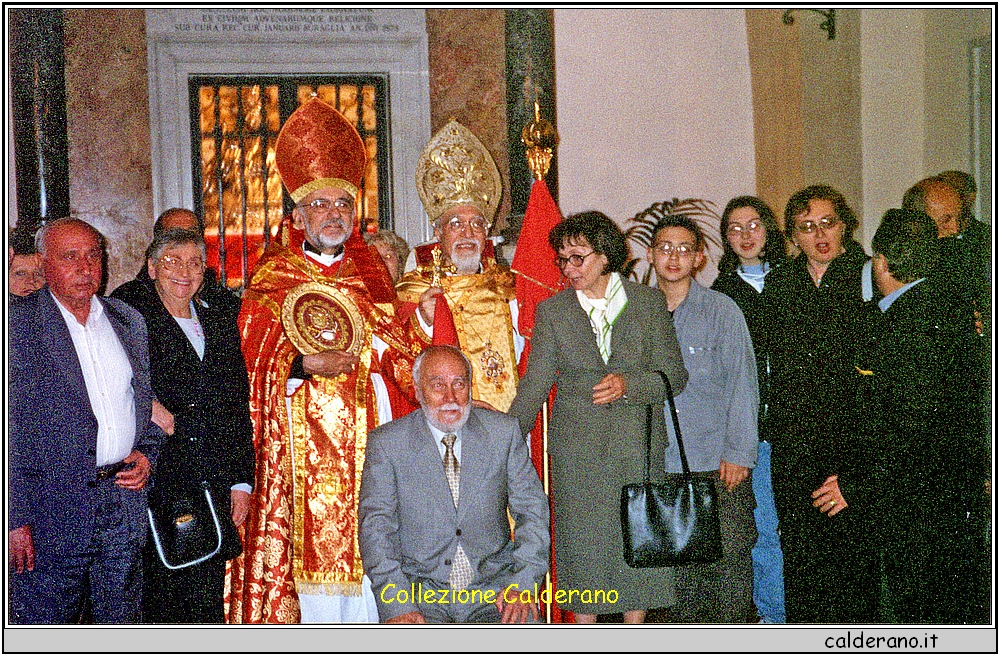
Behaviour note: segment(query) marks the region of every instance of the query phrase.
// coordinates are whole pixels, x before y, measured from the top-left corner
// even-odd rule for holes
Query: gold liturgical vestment
[[[481,273],[464,275],[443,275],[439,281],[454,323],[459,348],[471,359],[473,371],[473,398],[487,402],[504,412],[509,408],[515,396],[518,377],[511,312],[509,302],[515,298],[513,274],[507,269],[496,264],[492,257],[484,257]],[[421,263],[425,254],[417,252],[418,267],[402,276],[396,287],[400,300],[410,304],[417,304],[422,293],[428,289],[433,278],[434,266],[430,263]],[[410,319],[416,324],[418,318],[414,316]]]

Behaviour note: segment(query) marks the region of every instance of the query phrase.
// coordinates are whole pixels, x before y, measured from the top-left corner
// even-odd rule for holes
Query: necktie
[[[457,509],[459,499],[460,473],[460,465],[454,453],[454,444],[457,438],[455,434],[449,433],[442,437],[442,442],[445,446],[444,469],[454,503]],[[449,577],[449,584],[452,589],[465,589],[472,583],[473,573],[471,564],[460,544],[452,561],[452,566]]]

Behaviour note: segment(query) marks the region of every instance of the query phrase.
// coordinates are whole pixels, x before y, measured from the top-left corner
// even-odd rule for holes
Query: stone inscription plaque
[[[194,9],[149,10],[149,26],[153,32],[198,37],[245,37],[282,40],[313,37],[334,38],[392,38],[417,31],[407,11],[366,8],[202,8]]]

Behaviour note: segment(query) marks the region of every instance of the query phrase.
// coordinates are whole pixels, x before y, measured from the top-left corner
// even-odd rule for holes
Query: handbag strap
[[[670,414],[673,424],[682,466],[682,470],[685,476],[690,475],[690,471],[684,448],[678,416],[672,391],[667,375],[663,372],[658,370],[655,372],[662,378],[665,388],[666,398],[669,405]],[[649,458],[649,453],[651,438],[650,431],[652,426],[647,423],[647,479],[648,481]]]
[[[653,404],[648,404],[646,407],[646,424],[645,447],[645,459],[644,484],[649,485],[650,483],[650,463],[651,439],[653,408]]]

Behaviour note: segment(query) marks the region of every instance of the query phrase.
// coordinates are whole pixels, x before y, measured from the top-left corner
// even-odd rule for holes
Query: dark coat
[[[992,320],[991,307],[991,279],[992,267],[990,227],[980,221],[972,220],[966,230],[960,235],[938,239],[940,254],[936,269],[930,276],[937,286],[948,295],[960,300],[962,305],[975,315],[979,325],[977,329],[979,333],[988,337],[992,334],[991,325]]]
[[[974,354],[958,308],[928,279],[905,292],[889,307],[867,359],[859,368],[858,420],[859,452],[867,467],[856,472],[843,474],[841,488],[848,502],[872,506],[879,520],[875,525],[885,579],[880,606],[881,621],[895,623],[962,623],[975,620],[973,598],[977,583],[970,567],[974,558],[987,559],[988,551],[973,555],[975,543],[966,511],[985,493],[983,483],[989,475],[987,430],[979,418],[976,386],[969,382],[969,361]],[[989,580],[977,582],[988,589]]]
[[[47,286],[11,305],[9,329],[10,366],[8,420],[9,458],[9,529],[30,525],[37,558],[44,562],[51,557],[85,553],[93,535],[95,514],[93,492],[88,485],[95,477],[98,422],[92,410],[82,371],[67,325]],[[132,366],[136,425],[135,447],[155,465],[163,434],[151,421],[152,394],[145,325],[141,316],[132,307],[113,299],[99,298]],[[120,493],[128,516],[123,523],[140,536],[146,532],[147,487],[138,493],[122,489]]]
[[[196,304],[196,310],[206,338],[204,360],[200,359],[181,328],[163,305],[150,279],[127,291],[116,289],[112,296],[128,302],[144,316],[149,330],[149,347],[153,390],[157,399],[175,416],[175,433],[166,442],[154,476],[158,485],[168,490],[173,483],[196,483],[204,479],[227,490],[225,496],[228,503],[228,488],[237,483],[254,484],[254,455],[248,396],[248,382],[239,333],[228,312],[211,305]],[[204,457],[196,468],[199,449]]]
[[[861,270],[867,258],[860,246],[848,240],[844,253],[830,263],[818,288],[811,279],[804,254],[769,275],[764,294],[768,329],[771,333],[771,406],[766,429],[773,442],[772,478],[779,518],[785,562],[786,604],[788,622],[865,622],[874,619],[874,596],[870,595],[874,563],[865,514],[852,507],[830,518],[813,507],[811,495],[829,477],[855,467],[851,426],[857,386],[856,366],[858,349],[872,330],[877,311],[861,298]]]
[[[744,315],[753,345],[756,360],[760,405],[758,416],[758,430],[761,440],[770,440],[765,431],[766,421],[770,408],[770,337],[771,331],[768,325],[763,294],[747,282],[734,269],[720,273],[710,288],[725,294],[735,301]],[[765,279],[765,287],[776,273],[777,268],[772,268]]]
[[[162,303],[151,279],[116,288],[113,296],[126,301],[142,313],[149,327],[149,347],[153,389],[157,399],[175,416],[175,431],[166,441],[153,477],[156,484],[150,500],[151,504],[185,493],[202,481],[207,481],[223,528],[224,542],[219,555],[201,565],[168,573],[155,556],[147,557],[147,585],[154,584],[162,594],[144,601],[145,621],[201,622],[222,621],[222,578],[224,574],[224,560],[238,555],[243,548],[231,518],[230,487],[239,483],[254,484],[255,459],[249,410],[248,378],[235,319],[228,309],[196,301],[196,311],[205,335],[204,360],[200,359],[181,328]],[[191,593],[192,588],[202,590],[201,595]]]

